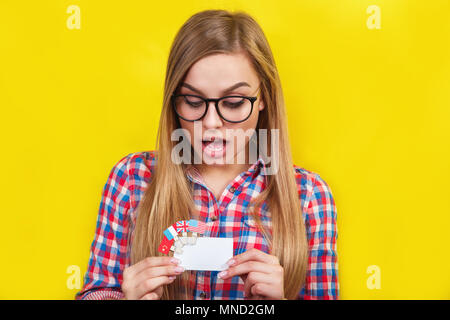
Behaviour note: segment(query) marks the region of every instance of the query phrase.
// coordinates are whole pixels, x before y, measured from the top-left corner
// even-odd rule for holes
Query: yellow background
[[[166,63],[171,42],[184,21],[197,11],[214,8],[242,9],[254,16],[264,30],[273,50],[282,81],[287,107],[295,164],[320,174],[331,187],[338,210],[338,241],[340,293],[342,299],[450,299],[450,201],[449,192],[450,170],[450,1],[375,0],[241,1],[11,1],[2,0],[0,6],[0,86],[1,182],[0,299],[72,299],[78,290],[66,287],[69,265],[79,265],[82,278],[87,267],[90,246],[93,238],[102,189],[113,165],[128,153],[154,149],[161,106]],[[381,30],[371,30],[366,26],[368,5],[378,5],[381,10]],[[81,10],[81,30],[67,29],[67,6],[77,4]],[[368,290],[366,269],[375,264],[381,269],[381,289]]]

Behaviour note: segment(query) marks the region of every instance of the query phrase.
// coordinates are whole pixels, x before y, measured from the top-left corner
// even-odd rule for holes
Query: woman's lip
[[[215,143],[211,141],[202,141],[202,149],[203,151],[207,148],[212,151],[216,150],[217,151],[225,150],[227,147],[227,142],[229,141],[224,140],[220,140],[223,142],[219,144],[220,143],[215,142]],[[214,143],[215,144],[217,144],[218,148],[214,148]],[[211,145],[212,143],[213,145]]]
[[[228,142],[227,140],[213,141],[202,140],[201,142],[203,145],[216,144],[223,144],[223,143],[227,144]]]
[[[212,137],[210,138],[206,138],[201,140],[204,142],[209,142],[218,141],[222,141],[229,142],[225,139],[221,138]]]
[[[201,140],[202,143],[220,143],[220,142],[224,143],[228,143],[228,140],[222,139],[215,139],[213,140]]]

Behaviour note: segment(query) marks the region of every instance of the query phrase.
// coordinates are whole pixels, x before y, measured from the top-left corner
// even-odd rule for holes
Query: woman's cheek
[[[201,152],[201,144],[197,145],[194,143],[195,139],[194,133],[194,129],[190,122],[187,122],[181,119],[180,120],[181,128],[187,131],[187,136],[186,138],[187,140],[191,145],[197,153],[200,152]]]

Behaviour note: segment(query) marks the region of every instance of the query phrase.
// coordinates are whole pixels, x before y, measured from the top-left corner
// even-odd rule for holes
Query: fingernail
[[[232,266],[236,261],[234,259],[230,259],[227,263],[227,265]]]
[[[227,275],[229,273],[226,271],[221,271],[218,275],[219,278],[221,278]]]
[[[174,280],[176,277],[177,276],[169,276],[169,280]]]
[[[175,268],[175,272],[183,272],[184,270],[184,268],[180,266],[178,266]]]
[[[180,260],[176,259],[177,258],[173,258],[169,261],[174,264],[179,264]]]

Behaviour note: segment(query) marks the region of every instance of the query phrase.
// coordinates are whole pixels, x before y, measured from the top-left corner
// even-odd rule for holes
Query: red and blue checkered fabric
[[[119,299],[124,297],[121,288],[124,267],[129,266],[129,241],[133,232],[136,219],[136,208],[150,180],[157,161],[157,151],[147,151],[128,154],[115,164],[103,189],[95,236],[91,246],[88,268],[84,278],[84,287],[76,294],[75,299]],[[319,175],[298,166],[293,167],[295,173],[309,245],[309,261],[306,282],[298,295],[298,299],[338,299],[339,293],[337,251],[337,211],[330,187]],[[266,186],[265,163],[260,157],[247,171],[240,174],[228,185],[218,200],[207,187],[198,172],[193,167],[185,173],[193,186],[193,199],[200,213],[199,219],[208,225],[205,237],[232,237],[234,241],[234,254],[236,255],[253,248],[269,253],[268,243],[256,226],[252,217],[246,214],[250,202],[262,192]],[[224,280],[217,278],[217,271],[184,271],[191,273],[191,287],[192,299],[243,299],[243,280],[238,276]],[[270,229],[271,225],[270,211],[264,204],[260,212],[261,222]]]

